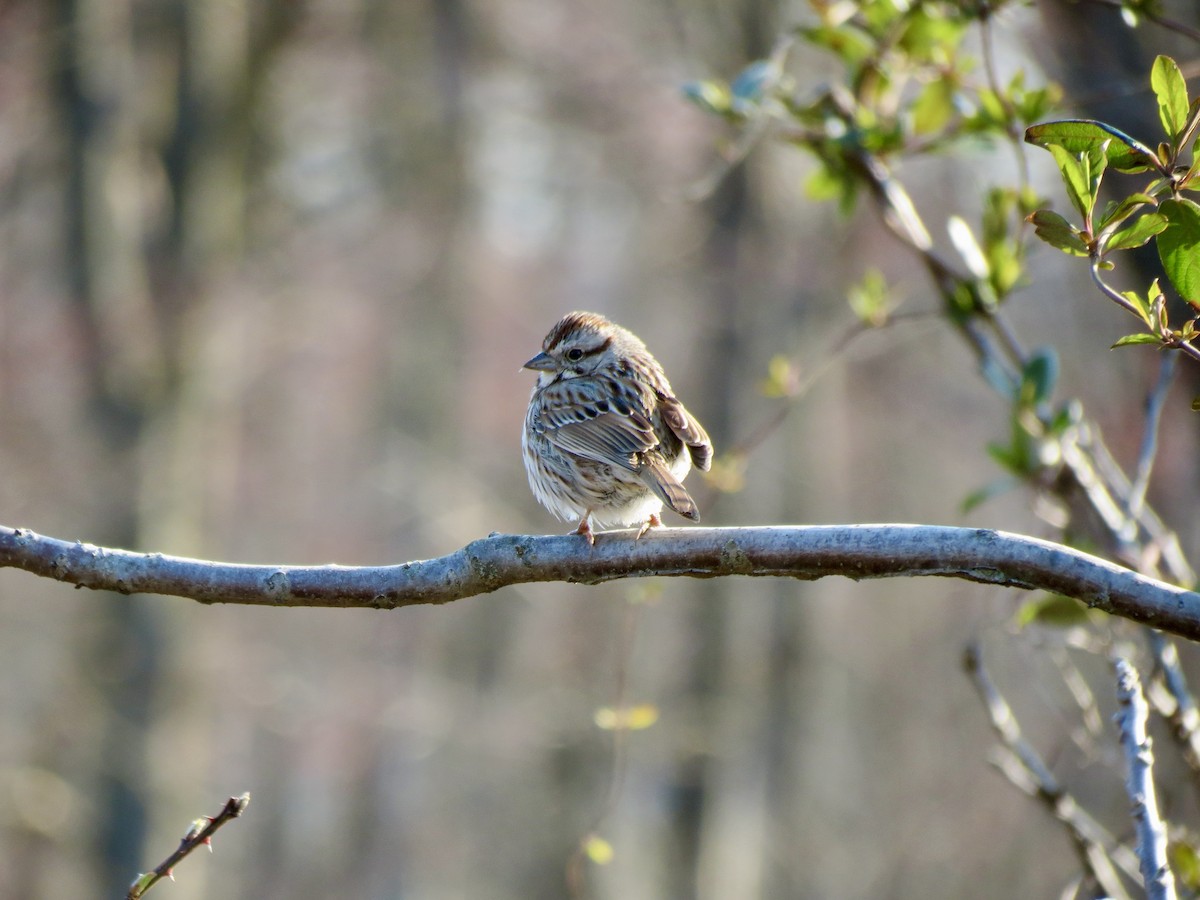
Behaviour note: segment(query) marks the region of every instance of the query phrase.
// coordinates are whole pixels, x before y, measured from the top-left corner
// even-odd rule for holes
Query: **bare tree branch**
[[[1066,829],[1086,874],[1102,888],[1106,896],[1115,900],[1129,897],[1118,872],[1118,867],[1134,880],[1138,874],[1138,860],[1077,802],[1075,798],[1056,777],[1021,731],[1020,726],[1009,705],[985,669],[979,644],[972,641],[965,650],[964,665],[986,709],[993,728],[1006,752],[992,760],[998,769],[1018,788],[1037,798]]]
[[[1132,806],[1139,857],[1148,900],[1173,900],[1177,897],[1173,875],[1167,861],[1167,831],[1159,813],[1153,776],[1153,754],[1147,728],[1149,710],[1137,671],[1127,659],[1119,657],[1115,660],[1117,679],[1117,693],[1120,709],[1116,717],[1128,768],[1127,789]]]
[[[809,581],[836,574],[855,579],[903,576],[945,576],[1010,587],[1045,590],[1072,596],[1095,608],[1192,639],[1200,639],[1200,595],[1139,574],[1099,558],[1048,541],[986,529],[913,525],[837,525],[656,529],[634,542],[632,530],[601,533],[593,547],[577,536],[490,535],[441,558],[377,567],[241,565],[125,551],[44,537],[25,529],[0,528],[0,567],[13,567],[83,587],[130,593],[154,593],[188,597],[204,603],[225,602],[257,605],[384,608],[449,602],[516,584],[557,581],[595,583],[631,577],[664,576],[713,577],[730,575],[785,576]]]
[[[1194,787],[1200,787],[1200,711],[1188,685],[1175,645],[1158,632],[1149,629],[1147,636],[1161,683],[1161,690],[1147,690],[1148,698],[1159,714],[1170,723],[1173,735],[1181,749],[1184,760],[1191,771]]]

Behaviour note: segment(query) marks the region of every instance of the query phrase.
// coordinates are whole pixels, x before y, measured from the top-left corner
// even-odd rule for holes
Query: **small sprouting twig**
[[[1159,815],[1153,775],[1153,757],[1150,738],[1147,733],[1149,710],[1136,669],[1126,658],[1119,657],[1114,660],[1117,677],[1117,697],[1120,708],[1116,718],[1128,767],[1126,786],[1131,803],[1136,834],[1138,855],[1148,900],[1174,900],[1176,894],[1173,875],[1168,864],[1166,827]]]
[[[897,325],[936,319],[941,314],[933,309],[890,313],[884,322],[876,325],[854,320],[825,348],[821,357],[807,368],[807,373],[787,393],[778,409],[741,439],[726,454],[735,457],[744,457],[756,450],[777,430],[795,407],[797,401],[808,394],[825,375],[845,359],[858,339],[869,334],[874,334]]]
[[[150,888],[164,877],[174,880],[173,869],[180,861],[200,846],[207,846],[211,853],[211,837],[225,823],[241,815],[251,801],[249,792],[236,797],[230,797],[220,812],[214,817],[205,816],[194,821],[175,851],[151,871],[140,874],[130,886],[126,900],[139,900]]]
[[[1001,772],[1016,786],[1040,800],[1066,829],[1083,866],[1110,898],[1128,898],[1127,893],[1117,871],[1117,866],[1133,878],[1137,875],[1136,863],[1131,854],[1098,822],[1084,810],[1058,780],[1024,736],[1011,709],[983,666],[980,646],[971,642],[964,653],[964,666],[983,702],[994,730],[1018,769],[1008,765],[996,764]]]

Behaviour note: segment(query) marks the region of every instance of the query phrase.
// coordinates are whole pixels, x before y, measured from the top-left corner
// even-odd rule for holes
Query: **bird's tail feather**
[[[642,478],[660,499],[675,512],[684,517],[696,521],[701,517],[696,503],[680,482],[670,473],[662,462],[656,460],[647,463],[640,473]]]

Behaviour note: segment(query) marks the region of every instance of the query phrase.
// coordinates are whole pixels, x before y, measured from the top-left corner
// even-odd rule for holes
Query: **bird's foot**
[[[595,536],[590,523],[590,514],[586,514],[583,518],[576,529],[573,533],[584,536],[589,544],[594,546],[595,542]]]
[[[651,527],[656,528],[662,525],[660,517],[656,514],[651,514],[646,521],[641,526],[635,536],[635,541],[639,539],[648,532]]]

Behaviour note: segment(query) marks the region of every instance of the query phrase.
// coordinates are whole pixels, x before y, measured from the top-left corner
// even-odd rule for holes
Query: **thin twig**
[[[1181,22],[1162,15],[1155,12],[1150,4],[1138,4],[1138,8],[1133,12],[1162,27],[1179,34],[1192,40],[1200,42],[1200,30]],[[1119,10],[1126,10],[1131,4],[1126,0],[1087,0],[1087,2]]]
[[[597,837],[602,826],[616,810],[628,774],[628,745],[630,705],[628,701],[628,673],[633,646],[644,606],[626,597],[619,651],[617,678],[613,705],[614,721],[612,727],[612,763],[608,793],[604,804],[593,820],[591,827],[578,844],[566,863],[565,879],[569,897],[582,898],[587,896],[584,874],[585,861],[589,856],[589,843]]]
[[[1177,367],[1177,355],[1168,353],[1161,358],[1158,378],[1146,401],[1146,419],[1135,473],[1127,500],[1127,524],[1121,535],[1125,540],[1132,541],[1136,533],[1136,524],[1142,513],[1153,467],[1157,452],[1159,428],[1167,394],[1171,386]]]
[[[1166,827],[1159,815],[1153,772],[1153,753],[1147,727],[1149,711],[1136,670],[1126,658],[1119,657],[1114,661],[1117,677],[1117,698],[1121,709],[1116,716],[1128,767],[1127,786],[1137,838],[1138,854],[1148,900],[1175,900],[1176,895],[1173,875],[1168,863]]]
[[[1136,318],[1141,319],[1141,314],[1134,304],[1104,281],[1099,272],[1099,267],[1101,260],[1099,256],[1093,256],[1090,261],[1089,270],[1092,278],[1097,287],[1106,297]]]
[[[879,333],[895,325],[937,319],[941,314],[931,309],[890,313],[881,324],[872,324],[857,320],[852,322],[831,342],[825,348],[820,359],[806,369],[804,377],[788,391],[779,408],[742,438],[731,448],[724,452],[733,456],[745,456],[757,449],[770,435],[774,433],[795,407],[797,401],[809,393],[822,378],[845,358],[858,339],[866,335]]]
[[[1153,629],[1147,629],[1146,633],[1162,683],[1171,702],[1169,706],[1157,701],[1155,705],[1171,726],[1173,735],[1181,748],[1182,755],[1192,774],[1194,785],[1200,790],[1200,713],[1195,698],[1189,688],[1174,643]]]
[[[1073,661],[1066,646],[1051,646],[1050,657],[1058,669],[1064,683],[1080,711],[1081,718],[1088,745],[1085,749],[1091,750],[1093,739],[1102,732],[1103,723],[1100,711],[1093,691],[1085,678]],[[1079,743],[1083,746],[1082,739]]]
[[[244,793],[237,797],[230,797],[220,812],[214,817],[205,816],[193,822],[189,830],[182,839],[177,849],[151,871],[140,874],[130,887],[127,896],[127,900],[138,900],[153,886],[164,877],[174,880],[173,869],[184,858],[201,846],[207,846],[211,852],[211,838],[216,831],[227,822],[240,816],[250,802],[250,793]]]
[[[1110,898],[1129,897],[1113,864],[1124,869],[1131,878],[1137,878],[1137,862],[1102,825],[1089,815],[1058,780],[1024,736],[1011,709],[983,666],[979,644],[971,643],[964,653],[964,665],[986,709],[993,728],[1011,759],[1019,765],[1019,771],[1003,764],[997,766],[1014,785],[1038,798],[1066,829],[1083,866]]]

